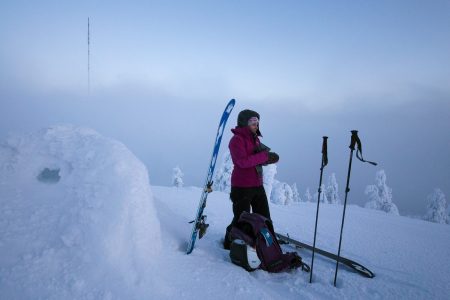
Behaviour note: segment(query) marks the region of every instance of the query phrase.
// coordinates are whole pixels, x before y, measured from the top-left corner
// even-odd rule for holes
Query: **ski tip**
[[[224,114],[225,112],[229,114],[230,114],[233,109],[235,105],[235,101],[236,103],[235,99],[231,99],[227,105]]]

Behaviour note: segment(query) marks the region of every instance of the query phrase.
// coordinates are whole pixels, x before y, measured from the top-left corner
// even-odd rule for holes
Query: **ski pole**
[[[312,283],[313,270],[315,253],[316,238],[318,219],[320,200],[320,198],[322,190],[322,183],[323,171],[324,167],[328,164],[327,149],[327,141],[328,137],[327,136],[323,136],[322,151],[322,158],[320,172],[320,178],[319,182],[318,195],[316,213],[314,236],[312,254],[311,266],[310,271],[310,283]]]
[[[346,185],[345,194],[344,206],[343,211],[340,232],[340,237],[339,242],[338,253],[336,263],[335,275],[334,280],[334,286],[336,287],[338,268],[340,261],[340,255],[342,240],[343,230],[345,217],[347,200],[350,189],[349,187],[351,171],[353,152],[355,149],[355,145],[357,145],[357,151],[356,156],[360,161],[369,163],[376,166],[377,163],[369,161],[364,160],[362,153],[362,145],[360,140],[357,134],[359,132],[356,130],[351,130],[351,142],[349,147],[350,149],[350,156],[348,170]]]

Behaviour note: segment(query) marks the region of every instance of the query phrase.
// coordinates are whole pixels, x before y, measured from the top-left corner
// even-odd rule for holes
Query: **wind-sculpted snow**
[[[155,211],[146,167],[121,143],[101,136],[93,130],[69,126],[56,126],[26,135],[12,137],[0,147],[0,299],[80,299],[139,298],[138,294],[150,289],[154,281],[148,270],[152,269],[161,251],[160,225]]]

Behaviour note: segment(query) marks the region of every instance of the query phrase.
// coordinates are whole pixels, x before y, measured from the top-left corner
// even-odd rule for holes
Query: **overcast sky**
[[[350,201],[362,205],[367,201],[363,192],[366,185],[374,182],[376,170],[384,168],[401,214],[423,214],[427,194],[439,186],[450,199],[450,1],[429,1],[151,1],[98,1],[61,3],[57,1],[13,1],[0,3],[0,136],[3,140],[9,132],[27,131],[58,123],[70,123],[92,127],[101,133],[121,140],[148,166],[152,184],[169,184],[171,168],[178,164],[183,170],[188,184],[201,186],[220,114],[229,98],[236,98],[238,103],[229,126],[234,125],[238,111],[249,107],[260,112],[264,142],[281,154],[278,179],[299,185],[302,193],[307,186],[316,191],[320,164],[321,135],[330,135],[330,164],[324,176],[335,171],[342,192],[344,188],[351,129],[359,129],[367,157],[380,163],[379,168],[355,162]],[[91,19],[91,95],[87,94],[87,17]]]

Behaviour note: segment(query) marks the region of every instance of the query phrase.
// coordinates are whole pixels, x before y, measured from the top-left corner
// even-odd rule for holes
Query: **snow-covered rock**
[[[71,126],[55,126],[25,135],[12,137],[0,145],[0,288],[2,299],[108,299],[115,298],[130,299],[137,298],[138,291],[145,290],[152,286],[152,279],[148,272],[156,262],[161,251],[161,241],[160,224],[155,210],[146,167],[121,143],[104,137],[92,130]]]

